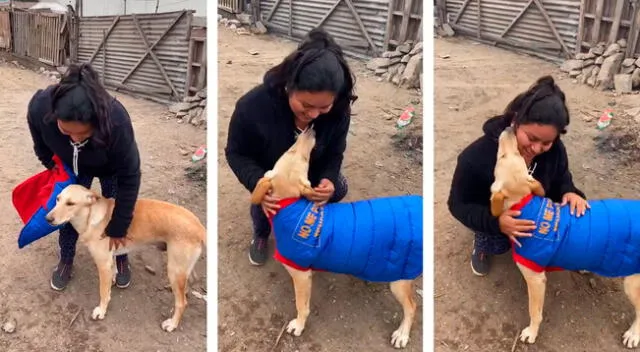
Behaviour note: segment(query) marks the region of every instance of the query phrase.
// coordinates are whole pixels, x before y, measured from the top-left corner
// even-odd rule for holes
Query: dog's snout
[[[54,219],[53,218],[50,214],[48,214],[45,217],[45,221],[46,219],[47,223],[51,224],[52,223]]]

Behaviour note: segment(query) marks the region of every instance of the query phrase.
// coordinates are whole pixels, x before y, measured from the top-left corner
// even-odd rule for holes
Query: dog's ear
[[[272,185],[271,183],[271,179],[267,177],[262,177],[258,182],[256,186],[251,195],[251,203],[255,205],[260,204],[267,193],[271,189]]]
[[[92,191],[87,194],[87,199],[89,204],[92,205],[96,203],[99,197],[95,192]]]
[[[491,205],[491,214],[496,217],[500,216],[503,213],[505,194],[501,191],[497,191],[499,192],[493,192],[490,199]]]
[[[532,193],[537,196],[544,197],[545,195],[545,191],[541,183],[535,179],[531,178],[529,181],[529,186]]]
[[[91,197],[93,197],[93,204],[92,202],[89,218],[89,222],[91,226],[95,226],[99,224],[103,221],[107,214],[108,209],[107,202],[98,202],[98,196],[92,193]]]

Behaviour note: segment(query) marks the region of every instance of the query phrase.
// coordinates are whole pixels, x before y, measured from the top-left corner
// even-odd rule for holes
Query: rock
[[[64,66],[58,66],[60,67],[56,67],[57,72],[59,72],[61,74],[65,74],[68,69],[68,67]]]
[[[409,61],[403,72],[400,84],[409,88],[414,88],[419,86],[419,76],[422,70],[423,53],[419,53],[421,54],[414,55]]]
[[[203,98],[199,97],[196,93],[196,95],[190,96],[185,97],[183,100],[184,102],[188,102],[190,103],[194,102],[198,102]]]
[[[582,74],[582,70],[573,70],[569,72],[569,77],[574,78],[581,74]]]
[[[623,38],[619,40],[618,39],[617,44],[618,44],[620,48],[625,48],[627,47],[627,43],[626,39]]]
[[[15,319],[13,318],[11,318],[3,324],[2,329],[3,331],[7,333],[11,333],[15,332],[16,326],[17,324]]]
[[[423,73],[420,73],[419,78],[419,87],[422,92],[423,86]]]
[[[628,67],[633,66],[636,60],[637,59],[632,58],[628,58],[623,60],[622,65],[624,67]]]
[[[395,58],[390,58],[390,65],[394,65],[400,63],[402,59],[401,57],[393,57]]]
[[[595,59],[595,64],[597,65],[601,65],[604,61],[605,58],[602,56],[600,56]]]
[[[399,66],[398,64],[397,70],[397,74],[401,75],[403,74],[405,69],[406,69],[406,65],[404,64],[400,64]]]
[[[605,45],[601,43],[593,47],[588,52],[597,56],[603,55],[605,49]]]
[[[366,67],[370,70],[375,70],[380,68],[384,68],[390,66],[390,59],[388,58],[372,58],[366,65]]]
[[[620,69],[621,64],[624,58],[624,53],[615,53],[605,59],[599,71],[596,81],[596,86],[603,90],[609,89],[613,87],[613,83],[614,76]],[[614,45],[618,44],[611,44]]]
[[[398,51],[402,53],[402,54],[406,54],[410,52],[411,50],[412,49],[410,44],[409,43],[405,43],[396,47],[396,51]]]
[[[397,75],[393,75],[391,81],[392,83],[399,86],[401,82],[402,78],[402,75],[396,74]]]
[[[178,102],[169,106],[169,111],[176,114],[180,112],[187,111],[191,108],[191,104],[188,102]]]
[[[592,73],[592,76],[588,78],[586,83],[590,86],[593,87],[595,87],[597,78],[597,74],[596,73]]]
[[[375,75],[381,76],[382,75],[387,72],[388,72],[388,69],[386,68],[379,68],[374,71]]]
[[[381,57],[386,58],[393,58],[400,57],[404,55],[403,53],[396,50],[397,51],[387,51],[382,54]]]
[[[452,28],[448,23],[446,23],[442,25],[442,29],[444,32],[445,36],[447,36],[451,37],[455,35],[455,32]]]
[[[251,25],[252,23],[252,18],[251,14],[243,13],[236,15],[237,20],[242,24],[247,25]]]
[[[227,27],[232,30],[236,30],[237,28],[237,26],[235,24],[231,24]]]
[[[640,68],[637,68],[633,71],[632,76],[632,87],[635,88],[639,87],[640,85]]]
[[[261,21],[257,21],[255,24],[254,29],[255,27],[254,33],[257,34],[266,34],[268,31],[266,27]]]
[[[636,66],[640,67],[640,58],[636,60],[635,63]]]
[[[236,30],[236,32],[237,34],[242,35],[250,35],[251,33],[247,28],[241,27]]]
[[[205,107],[205,108],[200,110],[197,115],[196,115],[191,119],[188,122],[195,126],[200,126],[206,123],[207,108]]]
[[[206,99],[207,97],[207,90],[206,88],[201,90],[195,94],[202,99]]]
[[[606,50],[602,56],[607,57],[609,57],[620,52],[621,48],[619,44],[618,43],[614,43],[610,45],[609,46]]]
[[[623,67],[621,71],[621,73],[626,74],[630,74],[636,69],[635,65],[633,65],[629,67]]]
[[[410,54],[408,54],[403,56],[400,62],[404,63],[408,63],[410,59],[413,56]]]
[[[582,73],[578,75],[575,80],[574,80],[571,82],[576,84],[579,83],[585,84],[586,83],[586,79],[584,74]]]
[[[225,26],[229,25],[228,24],[228,21],[230,21],[226,18],[222,18],[220,21],[220,25],[221,24]]]
[[[186,116],[188,115],[188,111],[180,111],[176,113],[176,117],[179,119],[181,119]]]
[[[595,59],[596,57],[596,55],[590,52],[586,53],[579,53],[575,55],[575,59],[582,60],[591,59]]]
[[[573,70],[575,70],[583,68],[583,60],[572,59],[568,59],[570,60],[567,60],[561,65],[560,70],[567,73]]]
[[[592,75],[594,67],[592,65],[591,67],[585,68],[582,70],[582,74],[581,75],[578,79],[580,83],[585,84],[586,84],[587,81]]]
[[[632,91],[632,78],[631,74],[618,74],[614,75],[614,83],[615,89],[617,92],[624,93],[628,93]]]
[[[591,59],[587,59],[583,61],[583,66],[582,66],[583,68],[586,67],[592,66],[595,62],[595,60]]]
[[[241,27],[241,22],[239,20],[233,19],[229,19],[228,22],[228,26],[234,25],[237,27],[235,28],[240,27]]]
[[[423,42],[419,42],[415,44],[413,48],[409,53],[412,56],[422,52],[423,50]]]
[[[204,99],[200,101],[199,106],[202,107],[203,107],[207,105],[207,101],[208,100]]]

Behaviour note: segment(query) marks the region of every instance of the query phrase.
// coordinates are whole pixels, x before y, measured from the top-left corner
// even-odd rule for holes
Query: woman
[[[340,172],[351,115],[351,103],[357,99],[353,92],[355,80],[340,48],[328,34],[320,29],[314,29],[292,54],[288,56],[278,65],[270,69],[263,78],[263,83],[254,88],[238,100],[229,125],[227,145],[225,151],[227,161],[237,178],[247,190],[253,191],[259,178],[272,168],[277,160],[294,142],[299,133],[312,125],[316,133],[317,142],[310,161],[309,178],[316,192],[308,199],[320,203],[337,202],[344,198],[347,192],[347,182]],[[252,206],[250,210],[254,231],[249,253],[250,262],[254,265],[263,265],[267,258],[267,240],[271,230],[266,214],[278,210],[277,199],[267,196],[260,206]]]
[[[51,156],[58,155],[65,164],[69,165],[77,176],[79,184],[90,188],[94,178],[99,178],[103,196],[116,199],[112,218],[105,230],[110,239],[110,246],[116,248],[125,245],[125,237],[132,218],[133,209],[137,199],[141,178],[139,154],[130,118],[126,110],[115,98],[111,97],[100,83],[98,75],[90,65],[71,66],[58,84],[37,91],[29,103],[27,119],[34,145],[35,154],[46,168],[55,167]],[[56,290],[63,290],[70,280],[78,233],[68,224],[59,230],[60,261],[52,273],[51,287]],[[120,288],[129,287],[131,275],[127,255],[116,256],[117,273],[116,278],[116,286]]]
[[[450,212],[455,218],[475,233],[474,247],[471,257],[471,265],[473,273],[479,276],[485,276],[490,270],[490,256],[507,252],[511,246],[508,236],[521,237],[530,235],[529,231],[536,229],[536,224],[532,221],[516,219],[520,212],[508,211],[496,218],[490,214],[490,186],[494,179],[493,172],[496,161],[499,134],[508,126],[512,126],[515,130],[520,152],[524,158],[531,174],[543,185],[547,197],[564,205],[568,203],[573,214],[582,215],[588,206],[583,192],[574,185],[565,148],[560,138],[569,124],[569,113],[565,103],[565,95],[549,75],[539,79],[530,89],[516,97],[507,107],[503,115],[492,118],[485,122],[483,127],[484,135],[469,145],[458,157],[457,164],[453,177],[448,203]]]

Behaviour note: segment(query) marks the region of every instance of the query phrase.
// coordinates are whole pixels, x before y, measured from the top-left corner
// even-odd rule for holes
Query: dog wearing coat
[[[497,217],[506,209],[520,210],[519,219],[535,220],[537,227],[530,237],[518,237],[521,246],[513,245],[513,257],[527,284],[529,307],[530,323],[521,333],[520,338],[522,342],[535,343],[542,319],[546,282],[546,271],[568,270],[577,271],[585,270],[606,277],[624,277],[624,291],[635,308],[636,317],[630,328],[623,334],[623,344],[629,348],[636,348],[640,343],[640,224],[635,219],[640,218],[640,201],[635,200],[613,199],[591,200],[585,214],[581,217],[571,216],[569,205],[561,206],[544,197],[544,191],[539,182],[529,175],[525,161],[519,153],[515,133],[510,127],[500,134],[496,166],[494,172],[495,180],[491,187],[491,213]]]
[[[297,312],[297,317],[288,323],[287,332],[299,337],[304,329],[309,313],[313,270],[347,274],[371,282],[389,282],[393,294],[403,307],[403,319],[398,329],[392,333],[391,344],[397,348],[403,348],[407,345],[416,310],[416,304],[412,290],[414,280],[422,274],[422,208],[422,197],[415,195],[379,198],[348,203],[341,203],[319,206],[303,197],[313,192],[308,178],[309,158],[315,143],[315,132],[311,127],[299,135],[295,143],[281,156],[272,169],[266,172],[253,191],[251,199],[253,204],[259,204],[268,192],[280,200],[280,208],[275,215],[269,217],[276,242],[275,258],[282,263],[293,279]]]

